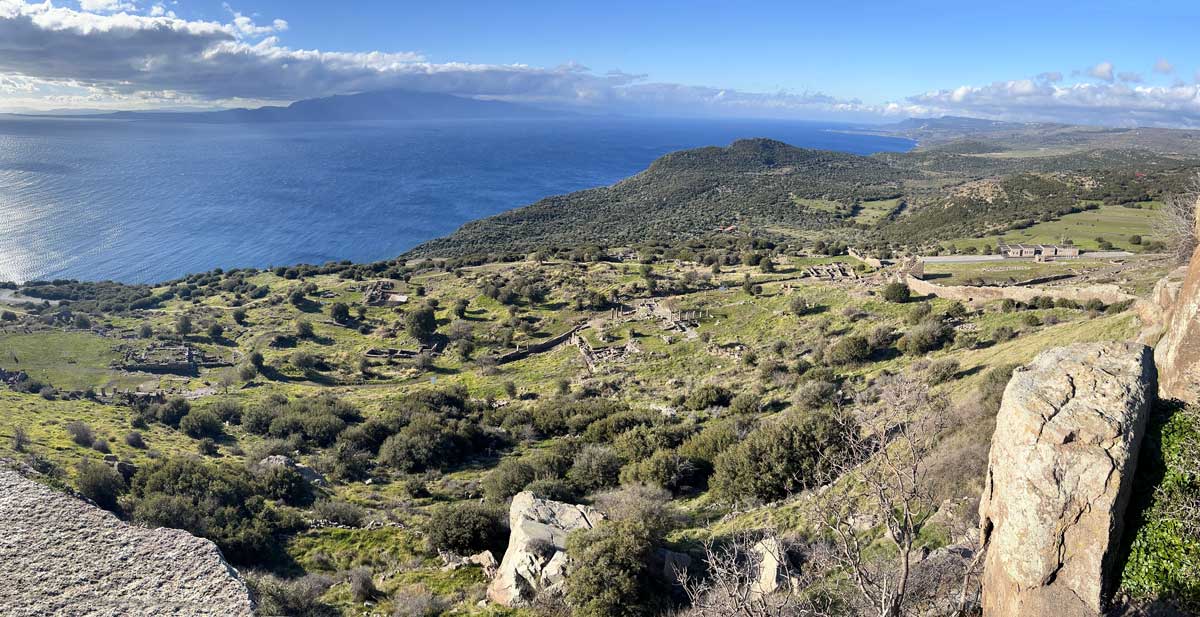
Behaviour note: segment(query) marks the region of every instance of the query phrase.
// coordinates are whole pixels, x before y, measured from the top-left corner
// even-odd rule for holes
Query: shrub
[[[686,400],[685,406],[689,409],[696,411],[707,409],[711,407],[723,407],[728,405],[732,396],[731,392],[726,388],[720,386],[708,384],[700,387],[691,393]]]
[[[314,515],[317,519],[324,520],[349,527],[360,527],[366,515],[365,511],[360,507],[348,502],[337,500],[320,500],[315,503],[312,509]]]
[[[462,502],[434,510],[425,526],[426,535],[433,549],[466,555],[502,546],[506,540],[508,531],[500,510],[488,505],[471,502]]]
[[[933,362],[926,371],[926,381],[931,385],[937,385],[953,379],[958,372],[960,367],[958,361],[951,359],[944,359]]]
[[[695,469],[695,465],[688,459],[679,455],[675,450],[668,450],[664,449],[656,452],[647,458],[631,463],[622,469],[620,477],[623,484],[643,484],[655,486],[674,492],[691,485]]]
[[[190,412],[191,408],[190,403],[185,399],[176,397],[168,400],[166,402],[152,405],[149,409],[149,414],[162,423],[171,426],[177,426],[184,416]]]
[[[80,446],[89,447],[95,442],[96,438],[90,426],[85,423],[78,421],[72,421],[65,426],[65,429],[75,443]]]
[[[295,334],[297,338],[304,339],[312,338],[315,333],[312,325],[309,321],[301,320],[296,322],[295,327]]]
[[[125,489],[125,482],[123,477],[109,465],[86,458],[78,463],[77,468],[76,487],[81,495],[107,510],[118,511],[118,498]]]
[[[567,474],[567,479],[582,493],[589,493],[597,490],[614,486],[618,483],[622,462],[619,456],[610,448],[602,446],[591,445],[584,448],[579,454]]]
[[[351,570],[347,576],[352,599],[357,603],[363,603],[379,599],[382,595],[374,583],[371,571],[368,567],[359,567]]]
[[[893,282],[885,286],[882,291],[882,297],[889,302],[898,303],[908,302],[911,297],[911,290],[905,283]]]
[[[574,502],[578,496],[573,486],[567,480],[558,478],[543,478],[534,481],[525,486],[524,490],[528,491],[538,498],[564,502]]]
[[[606,521],[591,529],[577,532],[568,536],[567,552],[576,567],[565,583],[567,603],[576,617],[641,617],[651,614],[654,594],[649,584],[652,579],[647,565],[653,549],[652,539],[645,526],[633,521]]]
[[[199,439],[197,443],[197,450],[200,455],[205,456],[216,456],[218,452],[218,448],[216,443],[212,438],[206,437],[205,438]]]
[[[15,452],[24,452],[27,447],[30,443],[30,439],[23,427],[18,426],[14,428],[12,438],[12,447]]]
[[[99,452],[107,454],[111,452],[110,447],[106,439],[102,438],[98,438],[91,444],[91,448]]]
[[[300,506],[309,504],[312,500],[312,487],[299,471],[289,465],[270,465],[258,472],[258,480],[259,492],[269,498],[281,501],[289,505]]]
[[[483,483],[483,490],[488,499],[496,501],[505,501],[521,491],[536,478],[536,473],[532,466],[519,459],[508,458],[504,460],[485,476]]]
[[[423,585],[416,584],[404,587],[395,592],[392,597],[393,611],[392,617],[437,617],[443,614],[446,609],[446,603],[436,596]]]
[[[730,403],[729,408],[730,412],[736,414],[751,414],[758,413],[762,407],[762,402],[760,397],[751,393],[743,393],[734,397]]]
[[[124,440],[127,445],[133,448],[140,449],[144,449],[147,447],[142,435],[137,431],[132,431],[125,435]]]
[[[774,501],[816,484],[832,458],[838,456],[845,442],[841,424],[830,414],[818,413],[800,417],[792,416],[778,422],[767,424],[756,430],[734,448],[724,453],[717,459],[712,484],[714,492],[728,502],[758,501],[765,502]]]
[[[833,383],[821,380],[813,380],[805,383],[798,388],[794,394],[793,401],[800,409],[813,410],[818,409],[832,404],[837,394],[837,386]]]
[[[189,436],[195,438],[215,438],[221,436],[223,432],[223,424],[216,414],[206,409],[194,409],[182,418],[179,423],[180,430]]]
[[[341,302],[337,302],[331,305],[330,312],[331,318],[338,323],[344,323],[350,321],[351,317],[350,311],[347,304]]]
[[[328,617],[337,612],[331,607],[323,603],[320,598],[336,581],[331,577],[319,574],[309,574],[293,580],[283,580],[270,575],[247,576],[245,580],[258,600],[257,614],[266,615],[287,615],[291,617]]]
[[[950,339],[953,334],[952,329],[937,321],[928,321],[913,327],[902,337],[897,346],[903,352],[910,355],[922,355],[942,348]]]
[[[224,332],[224,328],[221,324],[213,322],[208,328],[207,331],[209,338],[215,340],[219,339],[223,336]]]
[[[216,401],[211,407],[212,411],[221,421],[236,425],[241,423],[242,411],[242,407],[240,403],[233,399],[227,398],[223,398]]]
[[[871,353],[871,347],[865,337],[854,335],[849,335],[841,338],[826,350],[826,359],[830,364],[837,365],[855,364],[867,360]]]
[[[1015,330],[1008,326],[999,326],[993,332],[993,339],[998,342],[1002,342],[1010,340],[1016,336]]]

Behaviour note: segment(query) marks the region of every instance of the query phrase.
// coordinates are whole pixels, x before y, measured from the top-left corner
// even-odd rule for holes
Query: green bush
[[[823,380],[811,380],[800,386],[793,395],[793,401],[799,408],[807,410],[816,410],[833,404],[837,395],[837,387],[834,383]]]
[[[826,359],[830,364],[837,365],[857,364],[866,360],[870,357],[872,349],[866,338],[855,335],[849,335],[841,338],[826,350]]]
[[[911,290],[905,283],[893,282],[885,286],[882,291],[882,297],[889,302],[898,303],[908,302],[911,297]]]
[[[618,483],[620,471],[624,461],[610,448],[602,446],[590,445],[581,450],[567,474],[567,478],[578,491],[585,494],[598,490],[614,486]]]
[[[731,392],[726,388],[720,386],[708,384],[696,389],[686,399],[685,405],[688,409],[696,411],[707,409],[711,407],[723,407],[728,405],[732,397]]]
[[[648,563],[653,550],[652,538],[645,526],[633,521],[606,521],[592,529],[575,532],[568,537],[567,550],[575,568],[566,581],[566,601],[574,617],[641,617],[652,614],[656,595],[652,586]]]
[[[76,487],[80,494],[103,508],[114,512],[118,511],[118,497],[125,491],[125,482],[123,477],[110,466],[100,462],[85,458],[78,463],[77,468]]]
[[[829,413],[813,413],[800,416],[793,415],[765,425],[754,431],[745,439],[717,459],[711,485],[716,495],[728,502],[737,503],[774,501],[816,484],[830,462],[840,455],[845,443],[842,424]]]
[[[505,501],[525,489],[525,487],[536,479],[536,472],[533,466],[519,459],[508,458],[504,460],[487,474],[483,481],[484,494],[492,501]]]
[[[501,509],[489,505],[470,502],[463,502],[435,509],[423,528],[431,546],[435,549],[462,555],[469,555],[485,550],[495,550],[506,542],[508,534]]]
[[[205,409],[193,409],[179,421],[180,430],[189,436],[197,439],[206,437],[211,438],[217,438],[223,434],[223,424],[218,416],[212,411]]]

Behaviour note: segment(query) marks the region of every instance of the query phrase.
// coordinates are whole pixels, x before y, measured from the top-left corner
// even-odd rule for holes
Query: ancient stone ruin
[[[566,550],[566,537],[572,531],[592,528],[604,518],[603,514],[589,506],[575,505],[536,498],[529,491],[514,495],[510,508],[510,537],[508,546],[495,577],[487,589],[488,598],[494,602],[511,607],[528,606],[539,593],[559,593],[569,571],[569,565]]]
[[[1056,617],[1098,616],[1114,580],[1115,560],[1140,443],[1155,392],[1155,371],[1149,348],[1135,343],[1087,343],[1044,351],[1030,365],[1015,372],[1005,391],[989,457],[989,468],[979,509],[982,540],[987,546],[982,583],[982,606],[986,617],[1049,615]]]
[[[854,279],[859,278],[851,266],[842,262],[833,262],[835,263],[811,265],[805,268],[802,274],[803,277],[831,280]]]
[[[0,535],[0,561],[3,565],[4,585],[0,586],[0,612],[7,616],[75,615],[106,616],[248,617],[254,613],[250,593],[235,569],[229,566],[213,543],[176,529],[150,529],[127,524],[108,512],[73,497],[51,489],[8,470],[0,469],[0,516],[5,530]]]

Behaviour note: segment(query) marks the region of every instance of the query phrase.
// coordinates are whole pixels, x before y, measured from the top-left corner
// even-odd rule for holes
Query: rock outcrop
[[[982,601],[985,617],[1048,615],[1070,617],[1099,614],[1109,588],[1139,447],[1155,392],[1154,367],[1149,348],[1134,343],[1088,343],[1045,351],[1026,367],[1016,370],[1004,393],[989,458],[989,468],[979,511],[982,537],[988,548],[984,564]]]
[[[0,469],[0,572],[4,581],[0,588],[0,612],[7,616],[179,616],[248,617],[254,613],[250,593],[238,574],[225,562],[214,543],[174,529],[150,529],[127,524],[108,512],[8,471]]]
[[[513,497],[509,516],[511,532],[508,546],[497,572],[487,591],[488,599],[509,607],[528,606],[539,592],[559,593],[569,570],[566,548],[566,537],[572,531],[592,528],[604,518],[603,514],[589,506],[575,505],[536,498],[530,492],[522,492]]]
[[[1191,403],[1200,403],[1200,246],[1193,254],[1179,290],[1169,295],[1174,295],[1165,311],[1165,330],[1155,349],[1155,359],[1159,370],[1160,392],[1164,397],[1175,398]]]

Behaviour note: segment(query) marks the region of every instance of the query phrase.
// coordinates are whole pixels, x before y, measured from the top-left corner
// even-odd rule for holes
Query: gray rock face
[[[254,612],[250,595],[239,574],[225,562],[215,544],[178,530],[144,528],[130,525],[101,509],[27,479],[11,471],[0,469],[0,605],[5,616],[178,616],[249,617]]]
[[[1015,372],[1005,391],[990,452],[988,475],[979,510],[982,536],[989,546],[984,563],[982,600],[985,617],[1048,615],[1056,617],[1098,616],[1114,573],[1112,562],[1119,542],[1133,474],[1149,408],[1155,395],[1155,373],[1149,347],[1126,343],[1091,343],[1045,351],[1026,367]]]
[[[510,507],[510,535],[509,544],[495,576],[487,590],[488,598],[494,602],[510,607],[528,606],[539,592],[546,591],[553,593],[560,591],[569,570],[566,548],[566,538],[571,531],[592,528],[604,518],[603,514],[591,507],[563,503],[535,498],[532,493],[522,492],[515,496]]]

